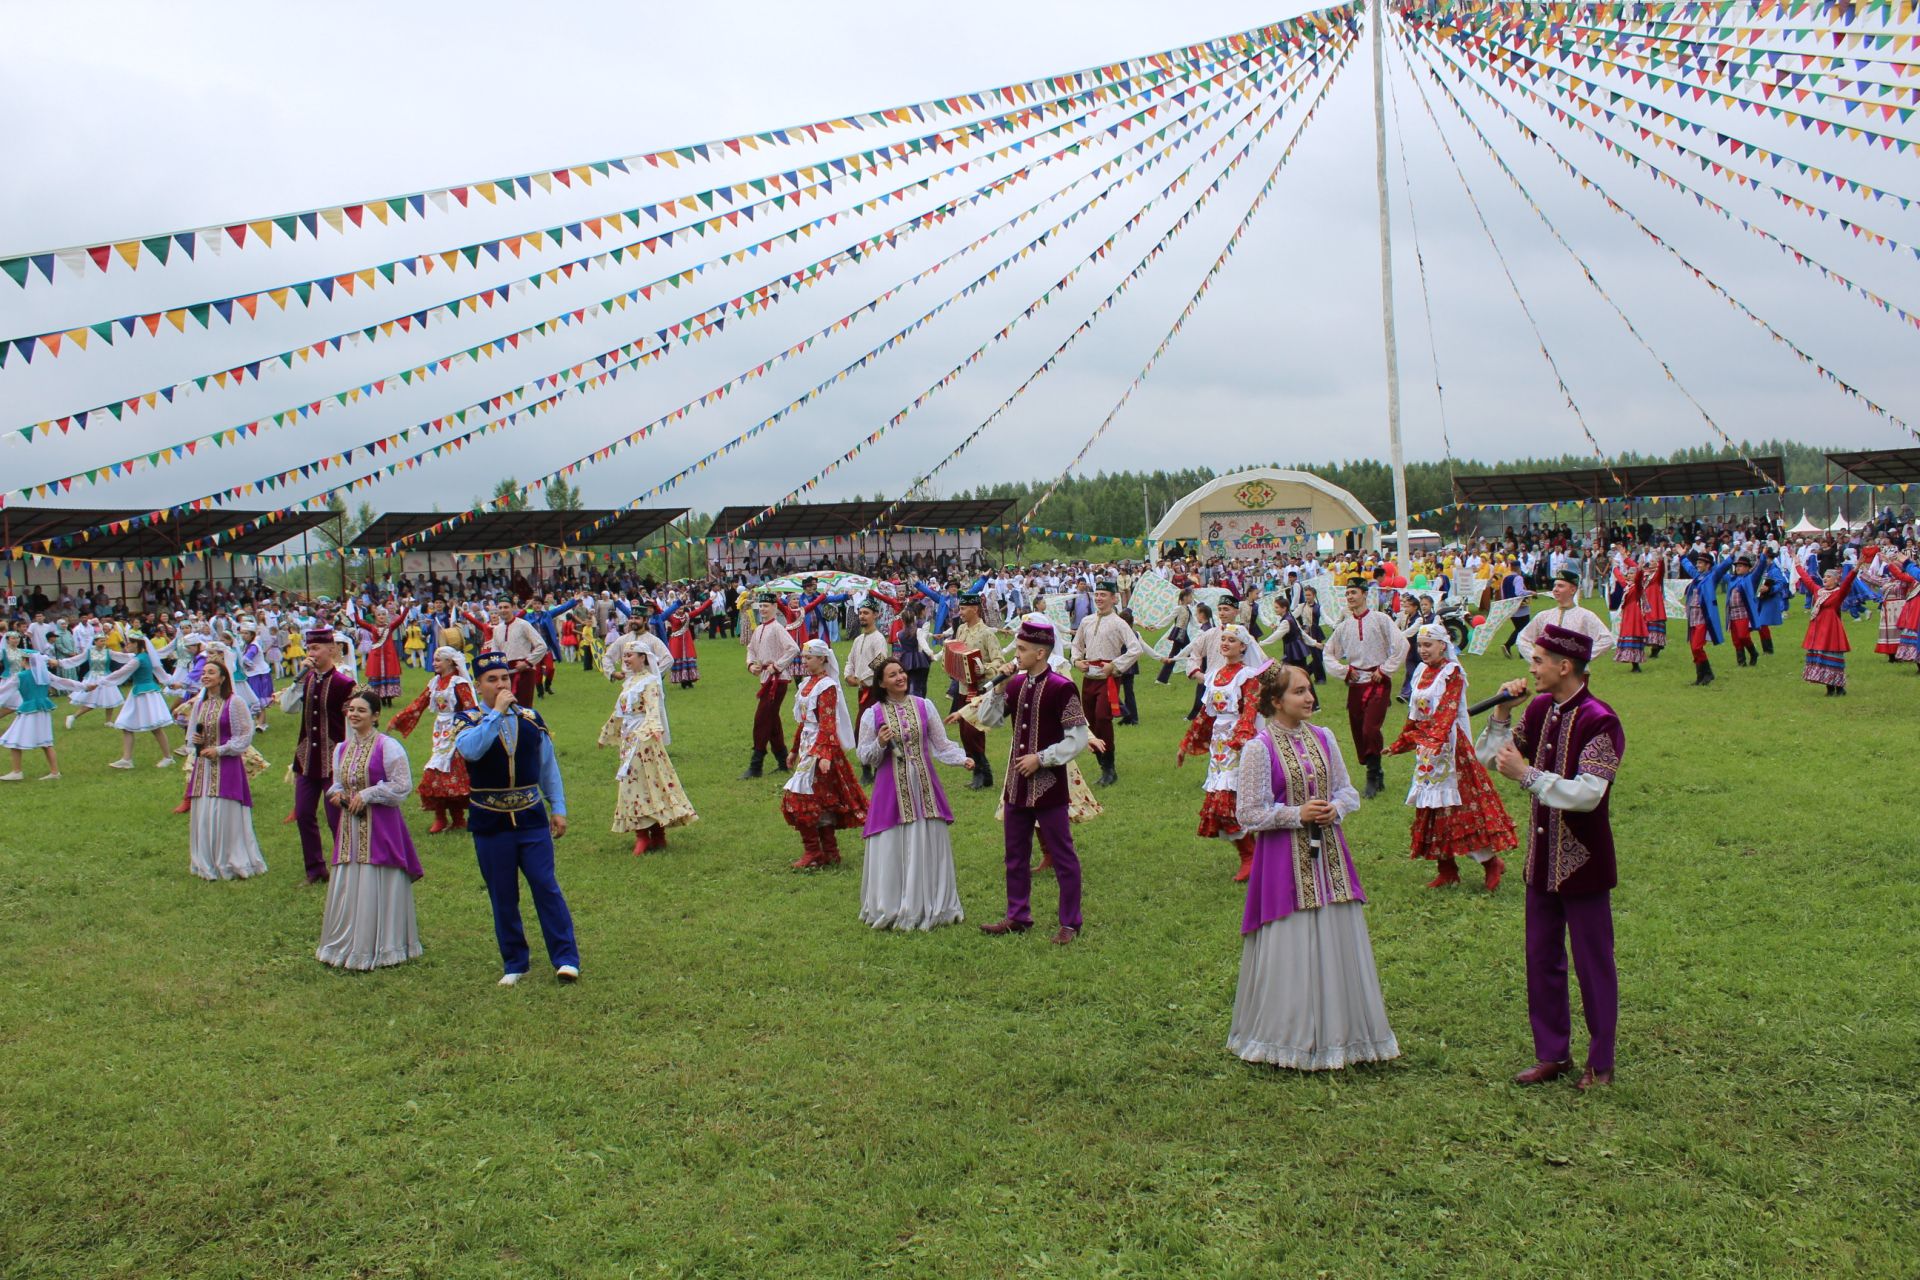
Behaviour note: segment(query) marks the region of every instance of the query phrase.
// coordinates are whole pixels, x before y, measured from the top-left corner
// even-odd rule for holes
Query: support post
[[[1381,263],[1383,333],[1387,383],[1389,453],[1392,472],[1392,486],[1397,530],[1396,559],[1401,575],[1410,579],[1409,518],[1404,453],[1401,435],[1399,387],[1390,232],[1390,207],[1388,189],[1384,94],[1384,0],[1370,0],[1368,19],[1371,31],[1376,157],[1376,182],[1378,198]]]

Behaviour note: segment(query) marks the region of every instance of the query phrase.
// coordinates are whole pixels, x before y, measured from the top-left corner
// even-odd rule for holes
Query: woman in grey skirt
[[[362,970],[398,964],[422,954],[411,885],[423,875],[400,805],[412,789],[410,767],[403,746],[395,739],[376,730],[374,695],[364,687],[354,690],[345,705],[346,739],[335,748],[333,782],[327,794],[337,807],[333,861],[317,959],[335,967]]]
[[[1330,1070],[1397,1057],[1400,1049],[1387,1021],[1363,914],[1364,897],[1340,824],[1360,804],[1333,734],[1309,722],[1318,705],[1309,673],[1292,664],[1274,664],[1259,678],[1257,696],[1262,729],[1244,749],[1239,767],[1237,813],[1242,830],[1258,833],[1243,921],[1243,956],[1228,1045],[1241,1059],[1301,1070]]]

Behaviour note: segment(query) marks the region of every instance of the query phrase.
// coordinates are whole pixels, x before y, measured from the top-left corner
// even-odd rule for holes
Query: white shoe
[[[516,985],[522,978],[526,976],[524,973],[505,973],[499,980],[498,985],[505,987],[511,987]]]
[[[260,723],[255,726],[255,733],[264,733],[269,731],[270,726],[265,723]]]
[[[0,782],[16,782],[24,779],[24,774],[17,770],[4,775],[0,775]]]
[[[559,981],[569,983],[576,982],[579,978],[579,971],[577,967],[571,964],[558,966],[555,971],[556,976]]]
[[[156,763],[156,767],[161,769],[178,768],[174,765],[171,757],[163,757]]]
[[[71,713],[65,717],[65,728],[69,730],[73,728],[76,716]]]
[[[191,753],[189,747],[184,744],[174,750],[173,754],[183,758],[188,757]]]
[[[111,762],[108,767],[121,770],[132,770],[135,766],[131,760],[125,759],[117,759]]]
[[[39,781],[59,780],[62,775],[57,772],[42,776]]]

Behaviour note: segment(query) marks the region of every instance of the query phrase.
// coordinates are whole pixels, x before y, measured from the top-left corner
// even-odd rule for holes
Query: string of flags
[[[1820,362],[1714,279],[1567,158],[1562,149],[1547,141],[1474,78],[1442,58],[1441,63],[1463,85],[1470,88],[1499,113],[1528,142],[1542,149],[1583,188],[1594,192],[1610,210],[1628,219],[1644,236],[1679,262],[1692,276],[1829,383],[1879,417],[1920,439],[1920,431]],[[1451,108],[1471,125],[1471,118],[1436,67],[1425,46],[1416,40],[1408,46],[1417,54],[1429,77],[1442,89]]]
[[[1197,164],[1209,159],[1230,142],[1235,132],[1258,113],[1257,107],[1226,133],[1181,174],[1135,212],[1121,228],[1017,314],[1013,319],[881,426],[781,498],[732,530],[730,536],[745,535],[862,453],[962,374],[990,349],[1067,288],[1084,268],[1105,258],[1119,238],[1131,232],[1160,200],[1183,186]],[[1317,58],[1299,73],[1300,81],[1274,108],[1266,120],[1229,160],[1222,170],[1132,269],[1055,350],[1053,354],[989,415],[988,423],[999,416],[1062,356],[1068,347],[1093,326],[1160,257],[1182,230],[1193,220],[1304,91],[1319,66]],[[1349,36],[1341,48],[1341,62],[1352,47],[1353,37]],[[985,429],[985,422],[961,444],[961,449]],[[880,523],[898,503],[889,505],[873,522]],[[1331,74],[1319,92],[1323,95],[1332,78]]]
[[[152,312],[0,340],[0,369],[12,354],[24,360],[88,349],[90,341],[113,345],[117,339],[159,334],[164,323],[184,333],[190,320],[206,330],[216,320],[230,325],[257,318],[262,302],[311,309],[343,297],[357,297],[386,284],[479,266],[483,255],[489,263],[551,248],[653,227],[648,234],[502,286],[358,329],[365,336],[404,321],[424,326],[424,316],[474,300],[491,305],[494,293],[553,281],[557,273],[584,270],[614,254],[654,253],[690,236],[704,237],[834,193],[836,184],[858,183],[926,154],[950,154],[998,134],[1010,134],[1084,104],[1092,107],[1047,129],[975,157],[958,170],[1016,153],[1043,137],[1083,127],[1092,116],[1148,100],[1202,91],[1214,72],[1202,68],[1227,66],[1233,59],[1211,59],[1167,72],[1156,68],[1141,77],[1147,87],[1124,97],[1115,97],[1130,81],[1118,81],[974,123],[661,201],[394,260],[349,271]],[[658,229],[660,218],[708,214],[680,226]],[[888,193],[896,199],[923,181]],[[1269,54],[1267,46],[1255,46],[1249,57]],[[268,365],[278,354],[250,364]]]
[[[1253,45],[1308,37],[1324,20],[1315,13],[1208,41],[1019,83],[675,147],[299,211],[245,218],[231,222],[0,257],[0,273],[24,289],[32,278],[55,284],[57,263],[71,278],[106,273],[117,260],[130,272],[147,262],[164,266],[170,259],[258,247],[267,248],[320,238],[322,228],[345,237],[366,228],[469,208],[476,199],[490,204],[529,199],[647,169],[695,167],[762,150],[818,143],[822,138],[965,116],[975,111],[1029,106],[1064,92],[1083,92],[1182,61],[1235,53]]]
[[[344,406],[445,372],[471,362],[519,351],[536,339],[556,333],[590,316],[621,309],[640,299],[654,297],[659,281],[600,302],[551,317],[512,333],[482,342],[436,361],[386,375],[351,388],[238,425],[61,478],[32,484],[15,491],[26,497],[68,491],[78,479],[95,485],[132,472],[142,465],[157,466],[184,459],[208,443],[220,447],[274,428],[295,425],[333,406]],[[1082,144],[1076,141],[1013,172],[820,259],[735,295],[732,299],[654,331],[658,357],[723,330],[728,320],[758,315],[779,301],[785,291],[809,288],[829,278],[843,263],[861,261],[881,249],[893,247],[917,230],[943,223],[960,209],[992,199],[1033,175],[1039,166],[1080,152]],[[509,402],[562,375],[554,374],[484,398],[481,404]],[[356,446],[346,452],[386,449],[408,438],[404,431]],[[625,359],[635,345],[631,343],[574,365],[574,377],[586,363]],[[1053,200],[1141,147],[1138,143],[1048,198]],[[691,281],[705,269],[703,263],[667,278],[674,288]],[[1116,132],[1147,120],[1159,110],[1152,106],[1117,123]],[[1146,139],[1152,141],[1194,113],[1206,98]],[[1216,120],[1234,105],[1234,94],[1202,120]],[[210,495],[196,501],[216,504],[245,494]],[[1253,71],[1240,84],[1262,83],[1268,73]],[[722,256],[721,262],[746,259],[751,252],[744,250]],[[442,419],[409,430],[437,430]]]

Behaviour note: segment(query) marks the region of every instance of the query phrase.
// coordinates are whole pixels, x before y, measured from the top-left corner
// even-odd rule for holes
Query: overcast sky
[[[0,255],[234,221],[748,132],[1022,80],[1218,36],[1285,15],[1247,0],[1143,0],[925,8],[829,2],[682,6],[350,3],[300,8],[188,1],[176,4],[5,5],[12,59],[1,85]],[[1085,464],[1088,470],[1385,456],[1370,68],[1364,39],[1206,302]],[[1722,427],[1737,437],[1790,436],[1833,447],[1905,446],[1915,438],[1851,402],[1738,315],[1475,100],[1473,113],[1601,281]],[[653,366],[360,495],[382,509],[461,508],[503,476],[540,476],[735,375],[1078,179],[1138,131],[1087,156],[1042,167],[1017,187]],[[733,164],[645,172],[583,189],[187,263],[0,287],[0,336],[20,335],[251,290],[606,212],[870,145],[872,134],[754,155]],[[629,341],[1017,167],[1003,160],[637,307],[587,321],[516,351],[197,459],[72,492],[65,504],[143,509],[184,500],[406,427]],[[1428,274],[1454,454],[1482,459],[1587,450],[1405,73],[1389,51]],[[771,501],[903,407],[1063,275],[1222,134],[1217,126],[868,368],[658,502],[702,508]],[[46,480],[309,401],[629,288],[826,212],[812,202],[739,230],[571,279],[515,303],[70,436],[0,447],[4,486]],[[988,480],[1052,477],[1076,453],[1165,334],[1298,126],[1305,97],[1113,310],[941,478],[942,495]],[[1920,422],[1918,334],[1507,95],[1507,100],[1625,205],[1809,352],[1893,411]],[[1663,451],[1715,439],[1424,81],[1504,253],[1603,451]],[[142,337],[0,371],[0,426],[9,429],[280,351],[590,253],[592,240],[241,324]],[[820,489],[818,498],[897,493],[984,418],[1096,305],[1220,170],[1249,127],[992,353]],[[884,340],[1091,196],[1103,181],[1088,181],[775,373],[580,475],[590,506],[624,503]],[[1920,265],[1679,163],[1675,173],[1900,304],[1920,308]],[[1442,456],[1432,365],[1398,151],[1391,154],[1405,431],[1410,458]],[[1728,130],[1832,169],[1920,197],[1916,160],[1723,113]],[[1746,162],[1748,170],[1901,240],[1920,244],[1920,216]],[[837,203],[879,194],[931,165],[844,185]]]

